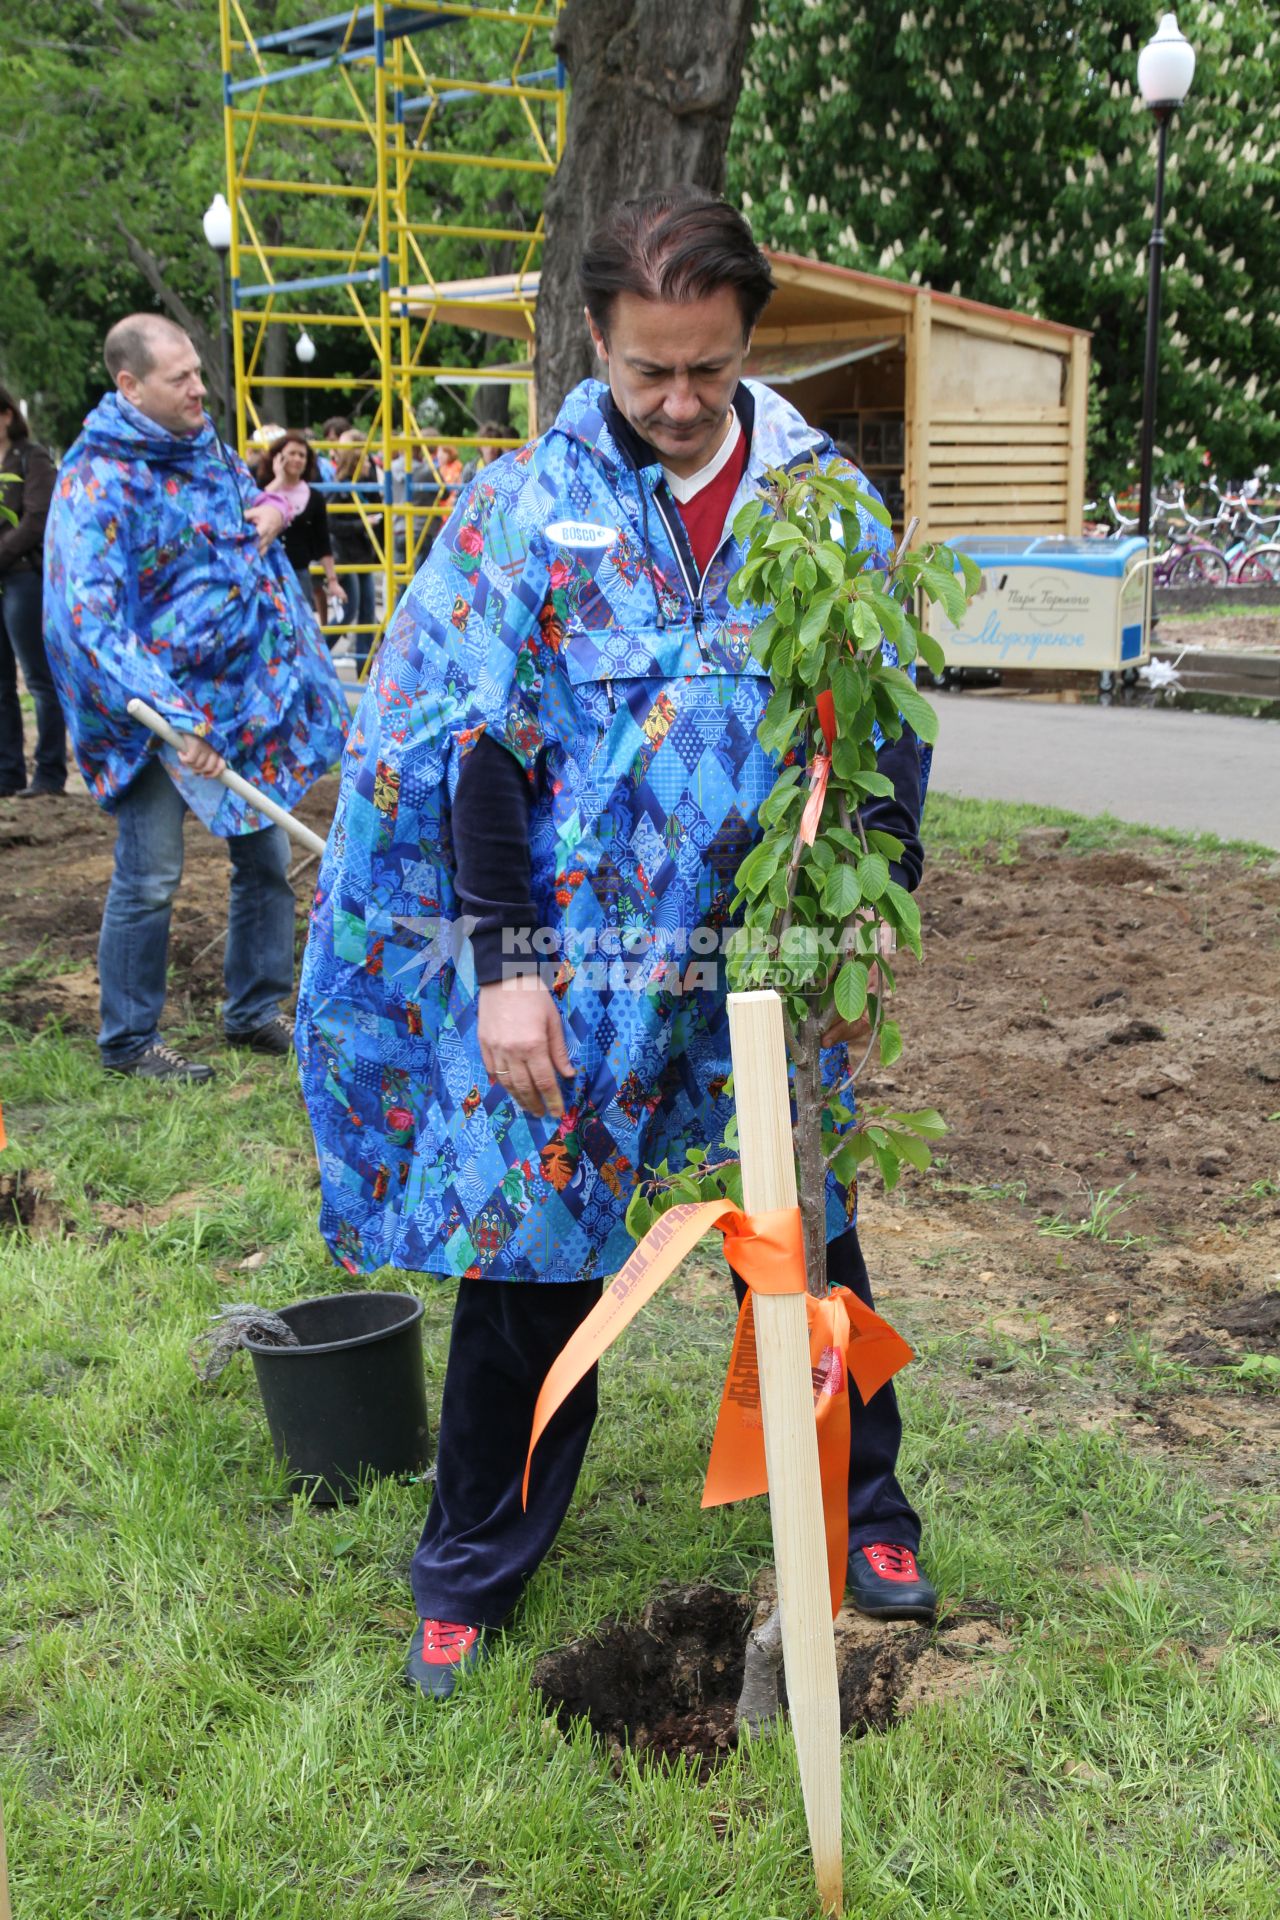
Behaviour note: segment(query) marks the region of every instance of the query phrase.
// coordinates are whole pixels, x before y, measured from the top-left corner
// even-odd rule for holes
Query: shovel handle
[[[323,855],[326,842],[311,829],[229,767],[225,767],[216,777],[221,783],[281,827],[296,841],[314,854]],[[127,710],[132,717],[146,726],[169,745],[180,751],[186,739],[167,720],[140,698],[134,697],[127,704]]]

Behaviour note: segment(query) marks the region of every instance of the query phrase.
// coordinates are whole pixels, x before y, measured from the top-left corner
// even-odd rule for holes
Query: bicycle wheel
[[[1229,564],[1224,554],[1210,547],[1200,547],[1187,550],[1174,562],[1169,575],[1169,586],[1177,588],[1226,586],[1229,576]]]
[[[1243,586],[1264,586],[1280,582],[1280,544],[1258,546],[1245,555],[1239,563],[1235,578],[1235,584]]]

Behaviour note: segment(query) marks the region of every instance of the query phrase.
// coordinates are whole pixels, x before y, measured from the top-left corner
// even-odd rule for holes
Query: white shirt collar
[[[664,466],[663,470],[668,487],[678,503],[686,504],[715,479],[731,459],[741,440],[742,430],[734,408],[729,409],[729,428],[719,448],[706,465],[691,476],[680,476]]]

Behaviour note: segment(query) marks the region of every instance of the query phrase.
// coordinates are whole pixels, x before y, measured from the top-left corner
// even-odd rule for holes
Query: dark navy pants
[[[441,1408],[433,1500],[412,1566],[413,1592],[419,1616],[485,1627],[501,1627],[516,1606],[526,1584],[551,1547],[571,1501],[597,1411],[597,1370],[593,1368],[560,1408],[538,1444],[531,1472],[528,1511],[522,1508],[521,1487],[536,1398],[551,1362],[601,1295],[603,1283],[506,1283],[463,1280],[459,1288]],[[896,1482],[895,1467],[903,1429],[891,1381],[864,1407],[856,1389],[851,1390],[850,1549],[884,1540],[918,1550],[921,1523]],[[828,1277],[872,1306],[870,1285],[855,1230],[828,1245]]]

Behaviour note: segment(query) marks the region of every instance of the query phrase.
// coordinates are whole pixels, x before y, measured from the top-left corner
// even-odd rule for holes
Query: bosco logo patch
[[[619,529],[584,521],[563,520],[549,524],[544,531],[547,539],[563,546],[592,549],[601,549],[613,545],[618,537]]]

